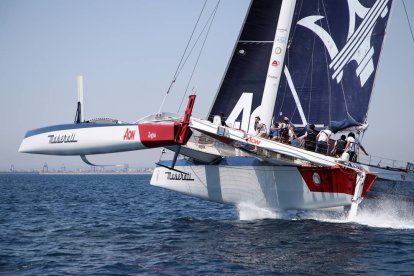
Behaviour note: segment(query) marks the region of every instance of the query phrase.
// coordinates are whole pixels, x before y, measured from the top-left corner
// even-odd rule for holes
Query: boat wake
[[[344,220],[345,216],[342,207],[338,208],[334,208],[327,210],[320,211],[316,210],[311,210],[307,211],[301,210],[289,210],[281,211],[273,210],[257,206],[253,204],[249,203],[240,203],[236,206],[239,212],[239,220],[244,221],[270,219],[297,220],[302,220],[311,219],[315,220],[324,221]]]
[[[298,211],[290,211],[278,212],[274,210],[259,207],[252,204],[244,203],[240,203],[237,207],[239,214],[239,219],[243,221],[269,219],[298,220],[314,220],[331,223],[354,223],[370,227],[379,228],[402,229],[414,229],[414,207],[412,202],[393,200],[382,198],[366,199],[360,208],[356,217],[351,220],[348,219],[343,209],[339,208],[326,210]]]

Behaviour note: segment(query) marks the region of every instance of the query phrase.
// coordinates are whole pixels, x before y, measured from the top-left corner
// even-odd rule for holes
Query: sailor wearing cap
[[[281,141],[284,143],[289,143],[289,125],[290,127],[289,119],[288,117],[284,117],[283,121],[280,125],[280,131]]]

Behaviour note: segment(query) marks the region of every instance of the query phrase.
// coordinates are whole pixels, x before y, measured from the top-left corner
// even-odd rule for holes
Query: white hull
[[[303,210],[327,208],[351,205],[355,189],[355,179],[347,183],[331,181],[337,172],[329,171],[333,168],[283,166],[267,165],[205,165],[179,164],[174,167],[175,171],[162,167],[157,167],[154,171],[151,180],[152,185],[208,200],[220,203],[236,205],[243,203],[248,203],[259,207],[277,210],[299,209]],[[313,176],[316,171],[322,181],[319,185],[314,182]],[[316,170],[308,173],[308,178],[301,174],[301,170]],[[367,180],[362,196],[370,186]],[[246,157],[238,157],[235,159],[242,159]]]
[[[155,168],[150,184],[193,196],[221,203],[236,205],[242,203],[254,204],[259,207],[278,210],[297,209],[305,210],[347,206],[359,201],[366,195],[376,177],[350,164],[345,164],[334,158],[311,152],[263,138],[253,136],[237,130],[218,126],[208,121],[193,118],[190,124],[191,128],[228,143],[229,147],[217,141],[212,143],[210,147],[195,144],[190,141],[192,150],[188,160],[180,160],[175,164],[168,162],[160,163],[160,167]],[[193,157],[208,152],[212,152],[211,147],[215,149],[216,154],[223,158],[212,164],[193,161],[201,159]],[[236,147],[256,146],[263,154],[253,155],[240,148]],[[174,170],[170,170],[174,164]],[[185,155],[184,151],[179,152]]]
[[[140,135],[139,130],[137,125],[117,125],[115,126],[106,126],[82,128],[67,128],[62,130],[49,131],[26,137],[22,142],[18,152],[39,154],[58,155],[83,155],[118,152],[136,150],[147,148],[139,140]]]
[[[161,113],[148,116],[135,123],[123,123],[117,120],[104,120],[99,123],[95,121],[79,122],[72,124],[55,125],[28,131],[25,136],[18,152],[51,155],[78,155],[83,156],[87,155],[119,152],[177,145],[182,145],[186,143],[191,134],[188,125],[195,99],[195,95],[190,95],[186,110],[183,118],[171,113]]]

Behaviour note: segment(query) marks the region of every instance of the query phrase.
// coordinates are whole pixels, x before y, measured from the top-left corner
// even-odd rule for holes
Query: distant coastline
[[[7,174],[11,175],[14,174],[39,174],[39,172],[37,171],[13,171],[15,172],[9,171],[0,171],[0,175]]]
[[[107,171],[101,172],[80,172],[75,171],[71,172],[38,172],[39,175],[150,175],[153,173],[148,171],[142,172],[110,172],[112,171],[105,172]]]
[[[148,175],[152,174],[152,171],[131,171],[127,172],[107,171],[62,171],[50,172],[28,171],[17,171],[13,172],[7,171],[0,171],[0,175],[20,175],[24,174],[26,175],[30,174],[43,175]]]

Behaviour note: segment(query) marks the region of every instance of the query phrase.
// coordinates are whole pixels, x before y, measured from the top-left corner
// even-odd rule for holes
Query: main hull
[[[253,157],[226,157],[219,164],[211,165],[197,164],[187,160],[179,160],[173,170],[163,167],[157,167],[154,171],[151,180],[152,185],[208,200],[226,204],[237,205],[241,203],[247,203],[263,208],[278,210],[287,210],[292,209],[301,210],[319,209],[351,205],[355,192],[357,176],[352,170],[336,167],[284,166],[273,165]],[[375,179],[374,175],[368,174],[360,196],[365,196]]]

